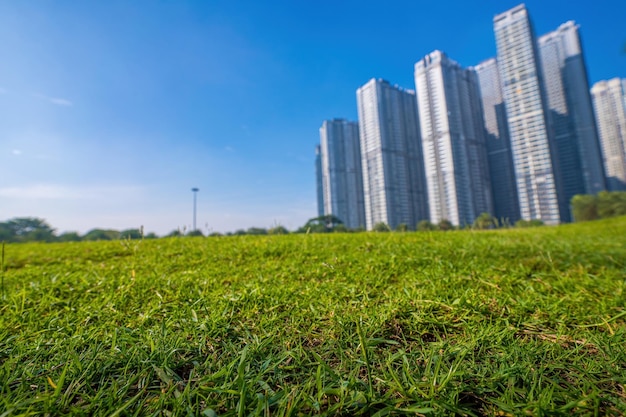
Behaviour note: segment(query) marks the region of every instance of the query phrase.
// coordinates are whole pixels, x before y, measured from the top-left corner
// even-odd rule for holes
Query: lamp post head
[[[198,190],[200,189],[195,187],[191,189],[192,193],[193,191],[194,193],[200,191]]]

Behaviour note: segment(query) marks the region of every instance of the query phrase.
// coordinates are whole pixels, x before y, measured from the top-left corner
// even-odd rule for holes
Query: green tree
[[[400,232],[406,232],[410,229],[408,229],[408,225],[405,223],[400,223],[395,229],[395,231]]]
[[[572,197],[571,202],[573,216],[575,221],[587,221],[594,220],[599,218],[598,211],[598,197],[594,195],[576,195]]]
[[[80,235],[76,232],[66,232],[58,236],[56,240],[60,242],[76,242],[81,241],[81,239]]]
[[[333,215],[326,215],[317,217],[308,220],[306,224],[298,229],[297,232],[302,233],[323,233],[332,232],[336,226],[343,224],[343,223],[340,219]]]
[[[4,234],[8,234],[12,240],[9,241],[25,242],[32,241],[39,241],[50,242],[56,240],[55,230],[42,219],[28,217],[30,218],[14,218],[5,223],[5,230]]]
[[[496,223],[496,219],[490,214],[486,212],[482,212],[475,220],[473,226],[474,228],[482,230],[487,229],[494,228]]]
[[[280,225],[276,225],[268,230],[268,234],[272,235],[276,235],[289,234],[289,230],[284,227],[285,226]]]
[[[442,231],[447,231],[454,230],[455,227],[454,226],[450,221],[446,219],[442,219],[437,225],[437,228]]]
[[[431,231],[436,229],[436,227],[434,224],[427,220],[422,220],[417,224],[417,228],[415,228],[419,231]]]
[[[165,237],[178,237],[183,235],[180,229],[176,229],[167,234]]]
[[[379,222],[374,225],[372,230],[375,232],[387,232],[391,231],[390,227],[385,223],[383,222]]]
[[[15,237],[14,232],[7,223],[2,222],[1,224],[0,222],[0,241],[9,242],[10,242],[14,241]]]
[[[544,224],[542,220],[538,219],[534,219],[530,220],[520,219],[515,224],[516,227],[521,228],[536,227],[543,226]]]
[[[598,205],[597,207],[599,218],[606,218],[618,216],[626,214],[626,192],[619,192],[615,191],[613,192],[603,191],[598,194]]]
[[[264,228],[255,227],[251,227],[249,228],[248,228],[246,233],[249,235],[267,235],[268,233],[268,231]]]
[[[128,229],[121,232],[120,233],[120,238],[123,239],[141,239],[143,238],[141,230],[137,229]]]
[[[204,237],[204,235],[202,231],[198,229],[194,230],[192,230],[187,233],[186,236],[193,237]]]
[[[120,232],[115,230],[109,229],[92,229],[81,238],[86,241],[112,240],[118,240],[120,237]]]

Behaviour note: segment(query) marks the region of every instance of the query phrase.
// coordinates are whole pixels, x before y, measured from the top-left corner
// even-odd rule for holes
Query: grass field
[[[543,415],[547,414],[614,415],[626,414],[626,217],[616,219],[556,227],[486,231],[176,238],[145,241],[7,245],[0,302],[0,416],[39,414],[128,415],[377,415],[400,414],[448,415]]]

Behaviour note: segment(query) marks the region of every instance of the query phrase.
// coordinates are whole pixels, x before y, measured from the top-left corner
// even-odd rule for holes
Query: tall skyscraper
[[[323,186],[321,154],[321,148],[318,144],[315,149],[315,156],[316,154],[315,162],[316,184],[317,210],[318,217],[324,215],[324,199]]]
[[[415,81],[423,150],[431,222],[437,223],[445,219],[456,225],[472,224],[479,215],[484,212],[493,213],[492,201],[479,92],[478,80],[475,71],[463,68],[440,51],[434,51],[415,64]]]
[[[487,149],[487,153],[494,206],[494,216],[501,221],[508,221],[511,225],[520,219],[519,205],[508,125],[496,58],[491,58],[473,67],[477,74],[479,82]]]
[[[608,81],[599,81],[592,87],[591,91],[604,160],[608,189],[614,191],[626,191],[626,79],[615,78]]]
[[[340,119],[324,121],[320,129],[321,165],[322,175],[324,210],[324,215],[333,215],[340,219],[347,227],[353,229],[365,226],[365,218],[361,162],[358,123]]]
[[[357,100],[362,160],[366,224],[369,231],[378,223],[382,222],[393,228],[403,223],[413,229],[420,220],[428,219],[428,210],[425,186],[422,152],[415,95],[413,91],[390,85],[386,80],[372,79],[357,90]]]
[[[541,66],[547,100],[549,127],[553,136],[560,169],[564,196],[561,200],[569,220],[569,202],[575,194],[596,194],[606,188],[602,158],[590,94],[587,74],[578,27],[572,20],[563,24],[556,30],[540,37],[538,41]]]
[[[526,220],[539,219],[548,224],[558,224],[567,214],[562,212],[564,204],[559,204],[559,197],[563,198],[563,193],[559,192],[557,159],[549,133],[543,84],[538,63],[538,53],[533,29],[525,6],[522,4],[494,17],[494,30],[496,39],[498,67],[502,84],[513,155],[521,217]]]

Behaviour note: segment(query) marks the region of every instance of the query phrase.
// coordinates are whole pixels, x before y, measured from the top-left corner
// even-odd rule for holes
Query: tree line
[[[0,242],[68,242],[131,239],[151,239],[160,238],[154,233],[144,233],[143,228],[122,230],[104,229],[93,229],[82,235],[76,232],[67,232],[60,234],[43,219],[27,217],[29,218],[16,218],[0,223]],[[353,229],[347,228],[340,219],[332,215],[325,215],[309,219],[305,224],[294,231],[290,231],[282,225],[276,225],[270,228],[254,227],[223,233],[209,231],[205,234],[200,230],[174,230],[163,237],[204,236],[276,235],[294,233],[366,232],[364,227]],[[626,215],[626,192],[604,191],[594,195],[575,195],[570,202],[574,221],[586,221]],[[461,229],[475,229],[479,230],[512,227],[535,227],[544,225],[540,220],[519,220],[513,225],[505,220],[499,220],[487,213],[481,213],[472,224],[457,227],[445,219],[435,224],[423,219],[414,228],[406,224],[400,224],[393,231],[386,223],[379,223],[373,226],[373,232],[442,231]]]
[[[160,237],[153,233],[144,233],[143,228],[121,230],[95,228],[82,235],[76,232],[68,232],[57,234],[56,230],[43,219],[30,217],[25,218],[16,218],[0,223],[0,242],[70,242],[133,239],[155,239]],[[349,229],[336,216],[329,215],[312,218],[293,232],[281,225],[276,225],[270,228],[254,227],[223,233],[209,231],[205,234],[200,230],[177,229],[162,237],[207,236],[275,235],[297,233],[365,232],[365,228]],[[437,224],[433,224],[427,221],[420,222],[414,230],[423,231],[430,231],[439,230],[443,231],[456,229],[450,221],[443,220]],[[498,227],[498,222],[487,213],[483,213],[476,221],[472,228],[483,229]],[[374,226],[373,231],[378,232],[384,232],[393,231],[386,224],[380,223]],[[401,224],[395,230],[400,232],[411,230],[407,225]]]
[[[154,233],[150,233],[144,234],[143,230],[139,229],[129,229],[120,231],[109,229],[93,229],[82,235],[76,232],[66,232],[61,234],[57,234],[55,229],[44,220],[37,218],[28,217],[26,218],[15,218],[4,222],[0,222],[0,241],[9,242],[70,242],[85,241],[106,240],[154,238],[159,237]]]

